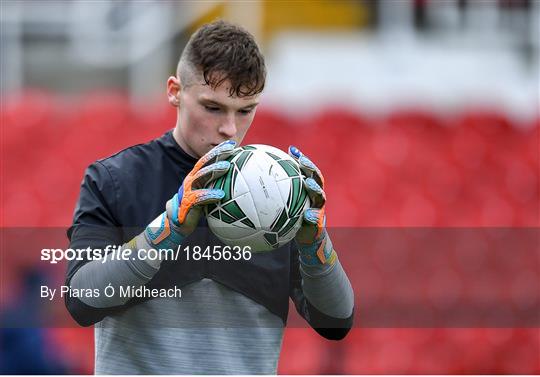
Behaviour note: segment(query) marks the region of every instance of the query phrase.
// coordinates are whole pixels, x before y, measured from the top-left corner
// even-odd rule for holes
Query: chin
[[[211,146],[205,146],[207,147],[202,147],[200,150],[196,151],[196,157],[199,158],[201,157],[210,151],[213,147]]]

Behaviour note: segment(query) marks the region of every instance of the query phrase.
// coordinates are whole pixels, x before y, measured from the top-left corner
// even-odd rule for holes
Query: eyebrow
[[[200,102],[208,104],[211,104],[224,108],[228,107],[226,105],[217,101],[203,97],[202,96],[199,100]],[[257,106],[260,103],[257,101],[247,105],[240,108],[241,109],[253,108]]]

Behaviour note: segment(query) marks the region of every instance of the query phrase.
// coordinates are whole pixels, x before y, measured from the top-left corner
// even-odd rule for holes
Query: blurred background
[[[166,78],[173,73],[184,45],[196,27],[220,17],[240,24],[255,34],[267,59],[268,79],[262,102],[245,143],[267,143],[284,149],[291,144],[297,145],[320,166],[327,180],[328,224],[333,227],[538,228],[540,217],[540,83],[539,42],[540,0],[433,0],[188,2],[160,1],[1,1],[1,187],[1,228],[68,228],[85,168],[92,162],[134,144],[149,141],[175,126],[175,111],[166,101]],[[377,328],[358,325],[342,343],[324,341],[309,328],[287,328],[278,372],[284,374],[472,373],[540,373],[540,332],[539,328]],[[67,328],[1,328],[0,333],[0,373],[93,373],[93,329]],[[36,254],[6,255],[3,239],[0,266],[2,316],[32,315],[33,302],[19,298],[32,293],[42,280],[62,282],[64,271],[40,268]],[[516,271],[516,279],[528,272],[518,291],[529,300],[538,300],[539,260],[532,258]],[[384,269],[370,271],[373,281],[384,279]],[[344,265],[352,280],[359,281],[352,266]],[[357,292],[356,305],[363,303]]]

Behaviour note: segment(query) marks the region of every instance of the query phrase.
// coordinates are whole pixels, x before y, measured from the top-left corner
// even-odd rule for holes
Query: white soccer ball
[[[260,252],[269,251],[282,246],[293,239],[301,225],[303,213],[310,205],[309,197],[303,186],[303,179],[297,162],[287,154],[277,148],[266,145],[247,145],[236,149],[235,153],[228,159],[232,165],[227,174],[215,180],[211,187],[223,189],[226,195],[220,202],[206,207],[207,221],[212,232],[225,244],[231,246],[250,247],[252,252]]]

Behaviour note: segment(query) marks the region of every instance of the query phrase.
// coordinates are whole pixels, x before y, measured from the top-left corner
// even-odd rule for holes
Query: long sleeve
[[[305,266],[300,263],[297,249],[293,246],[291,250],[291,276],[290,295],[300,315],[322,336],[328,339],[337,340],[343,339],[352,327],[354,311],[354,295],[349,281],[339,261],[335,261],[334,265],[312,266]]]
[[[354,304],[354,296],[352,288],[348,278],[338,258],[336,258],[335,263],[328,265],[322,265],[310,266],[300,263],[300,270],[302,278],[302,289],[308,301],[321,312],[335,318],[347,318],[352,315]]]
[[[96,162],[86,170],[81,186],[80,195],[75,211],[73,224],[68,231],[68,236],[70,240],[70,249],[89,248],[105,250],[108,245],[117,246],[122,245],[122,230],[114,215],[114,207],[117,197],[114,181],[110,173],[102,163]],[[118,287],[120,285],[142,285],[149,281],[157,270],[148,265],[144,260],[109,260],[104,263],[100,260],[74,260],[69,262],[66,277],[66,285],[74,289],[97,289],[101,293],[108,284]],[[72,317],[81,325],[86,326],[99,322],[107,315],[114,313],[127,305],[128,299],[121,300],[117,297],[106,298],[102,293],[99,298],[81,298],[65,295],[65,304]]]

